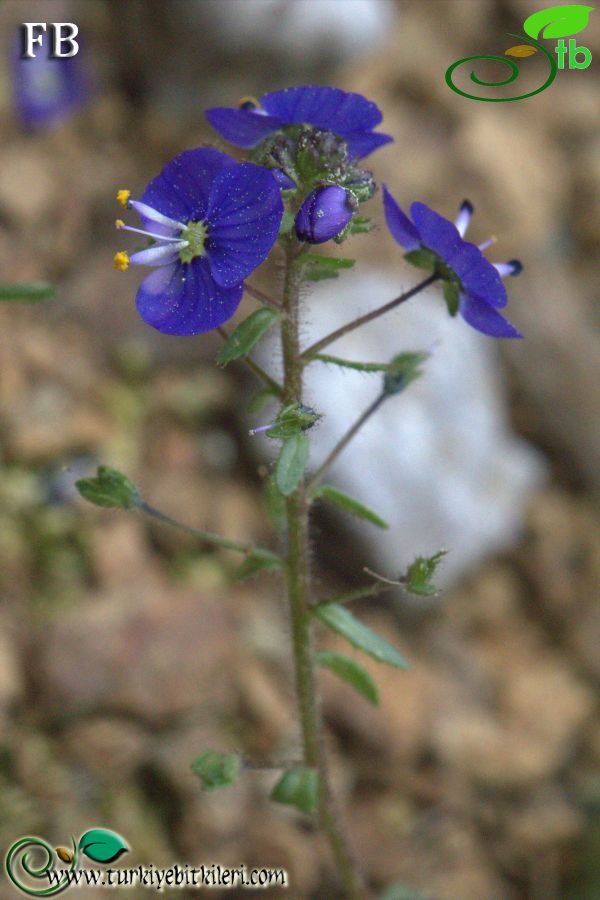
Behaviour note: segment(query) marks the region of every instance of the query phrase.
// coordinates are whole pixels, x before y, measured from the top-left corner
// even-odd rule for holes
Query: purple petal
[[[212,277],[207,258],[197,258],[188,264],[179,263],[157,269],[144,280],[138,289],[136,297],[136,305],[139,313],[146,323],[164,333],[174,335],[192,335],[212,330],[232,316],[237,309],[243,293],[243,283],[226,288],[217,285]]]
[[[433,251],[453,269],[452,260],[459,251],[464,243],[455,225],[421,202],[413,202],[410,209],[412,218],[420,236],[421,241],[423,245]]]
[[[468,294],[477,296],[493,307],[500,308],[504,307],[508,301],[505,287],[498,272],[493,264],[489,262],[478,247],[471,243],[463,241],[462,245],[452,257],[450,264]]]
[[[299,86],[265,94],[261,99],[262,106],[269,115],[275,116],[288,123],[304,123],[335,132],[342,136],[349,132],[370,130],[382,121],[382,114],[376,105],[358,93],[349,93],[336,88],[319,86]]]
[[[489,336],[500,338],[521,338],[522,336],[514,326],[492,307],[480,298],[470,295],[461,294],[459,310],[464,320],[475,329]]]
[[[212,127],[224,138],[234,145],[244,148],[251,148],[255,146],[271,133],[280,129],[284,123],[280,118],[266,115],[256,110],[248,110],[220,107],[206,110],[205,116]]]
[[[223,171],[215,180],[211,192],[207,214],[209,225],[209,235],[206,245],[211,271],[216,282],[226,287],[239,283],[266,258],[277,237],[283,213],[283,207],[279,188],[275,179],[267,169],[250,163],[244,163]]]
[[[385,134],[368,132],[364,133],[356,132],[343,135],[348,147],[348,153],[351,158],[358,159],[362,159],[380,147],[394,140],[392,136]]]
[[[169,218],[184,222],[203,220],[206,214],[210,189],[215,178],[223,169],[236,164],[232,158],[221,152],[211,148],[198,148],[182,152],[167,164],[158,176],[151,181],[142,195],[141,201]],[[141,218],[148,230],[152,230],[154,220],[146,219],[142,214]]]
[[[419,248],[421,244],[419,233],[413,224],[404,213],[385,185],[384,183],[383,187],[385,216],[388,229],[398,244],[408,251]]]

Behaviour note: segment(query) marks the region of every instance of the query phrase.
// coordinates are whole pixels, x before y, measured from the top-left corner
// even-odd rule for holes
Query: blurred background
[[[135,197],[174,154],[206,142],[229,151],[204,122],[203,109],[298,83],[330,84],[363,93],[378,104],[394,142],[366,161],[404,207],[417,198],[451,218],[464,196],[475,202],[471,239],[499,238],[488,254],[494,261],[520,257],[524,274],[509,284],[509,314],[526,340],[496,344],[446,316],[437,294],[416,301],[333,352],[381,361],[404,349],[433,349],[426,376],[368,429],[333,473],[337,482],[390,516],[392,528],[382,537],[369,524],[355,531],[320,509],[315,522],[314,561],[318,595],[360,585],[364,564],[393,576],[416,554],[449,546],[441,597],[421,605],[400,596],[365,603],[359,614],[400,647],[412,666],[402,673],[361,658],[380,686],[381,709],[374,709],[328,672],[321,677],[335,787],[346,813],[350,837],[374,892],[397,880],[408,886],[406,897],[436,900],[592,900],[600,895],[600,727],[595,713],[600,660],[598,488],[599,471],[597,307],[600,170],[597,15],[577,38],[595,57],[588,70],[561,70],[550,88],[530,100],[492,105],[462,98],[447,87],[443,73],[459,57],[507,50],[537,5],[518,0],[130,0],[123,5],[103,0],[12,0],[0,8],[0,280],[52,280],[57,298],[42,304],[3,303],[0,312],[0,844],[4,849],[23,834],[40,834],[56,846],[96,825],[124,834],[132,849],[122,864],[192,862],[286,867],[293,897],[338,897],[327,849],[308,822],[267,800],[276,775],[268,761],[294,759],[296,746],[285,606],[275,577],[233,584],[234,558],[127,513],[88,507],[76,498],[72,483],[104,463],[126,471],[153,505],[197,527],[274,546],[261,496],[269,458],[247,436],[245,405],[257,385],[242,368],[216,369],[217,334],[177,339],[154,332],[137,317],[133,300],[140,273],[114,271],[116,190],[129,187]],[[416,282],[382,227],[341,247],[357,259],[356,280],[306,299],[307,341]],[[82,47],[69,79],[78,86],[55,119],[23,109],[23,65],[13,60],[17,28],[23,21],[76,22]],[[314,438],[328,447],[377,391],[364,375],[356,382],[326,370],[309,387],[330,411]],[[202,793],[189,763],[210,748],[238,750],[257,765],[224,793]],[[252,279],[264,287],[276,273],[267,267]],[[369,210],[381,222],[379,194]],[[328,634],[323,646],[346,649]]]

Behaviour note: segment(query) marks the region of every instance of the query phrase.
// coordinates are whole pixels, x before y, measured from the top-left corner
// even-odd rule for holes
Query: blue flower
[[[515,327],[497,311],[507,304],[506,290],[500,278],[517,275],[523,270],[519,260],[492,264],[485,257],[482,251],[495,241],[489,240],[478,246],[463,239],[473,213],[473,207],[467,200],[462,203],[457,219],[452,223],[421,202],[411,203],[412,222],[405,214],[384,185],[384,204],[387,226],[397,243],[407,250],[407,260],[434,271],[444,280],[444,292],[451,313],[458,311],[466,322],[481,332],[494,337],[517,338],[522,337]]]
[[[240,147],[253,148],[269,135],[291,125],[306,125],[333,132],[346,141],[350,158],[363,158],[379,147],[393,140],[392,136],[373,132],[374,127],[382,121],[382,114],[376,105],[357,93],[350,93],[336,88],[317,86],[300,86],[264,94],[259,104],[254,101],[246,101],[238,108],[219,107],[208,110],[205,115],[212,126],[223,138]]]
[[[13,102],[16,114],[25,128],[32,129],[49,127],[69,116],[74,110],[85,103],[89,95],[89,87],[88,80],[80,59],[81,49],[78,55],[73,57],[55,58],[50,56],[50,40],[48,35],[40,46],[36,46],[34,58],[21,58],[21,42],[17,41],[13,47],[11,60],[13,95]]]
[[[126,208],[133,208],[140,216],[144,229],[131,228],[118,219],[116,227],[146,235],[156,243],[132,255],[122,252],[115,255],[115,266],[124,271],[129,264],[157,266],[157,270],[148,276],[139,287],[136,298],[137,309],[144,321],[165,334],[190,335],[214,329],[233,315],[241,300],[244,288],[243,281],[267,256],[277,237],[283,212],[280,190],[273,176],[265,169],[251,163],[239,164],[225,154],[213,149],[201,148],[184,151],[168,163],[159,175],[150,182],[139,201],[130,199],[129,191],[119,191],[117,198]]]
[[[322,243],[336,237],[349,223],[353,214],[353,209],[348,192],[342,187],[338,185],[329,185],[319,187],[308,195],[302,204],[297,214],[295,222],[296,234],[299,240],[314,244]]]

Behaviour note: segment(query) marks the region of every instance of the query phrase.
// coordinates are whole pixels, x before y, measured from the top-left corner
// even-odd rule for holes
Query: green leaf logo
[[[565,37],[576,34],[585,29],[588,23],[589,13],[595,8],[576,4],[569,4],[549,8],[536,12],[527,18],[524,23],[524,32],[533,38],[543,37],[548,39]]]
[[[109,863],[113,862],[123,854],[129,850],[128,846],[120,835],[108,829],[96,828],[87,831],[81,838],[77,849],[94,862]]]

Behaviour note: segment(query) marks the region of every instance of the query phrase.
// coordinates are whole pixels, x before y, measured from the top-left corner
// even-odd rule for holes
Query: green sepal
[[[326,354],[318,354],[309,358],[309,362],[316,361],[327,363],[341,367],[366,372],[387,372],[389,367],[387,363],[372,363],[348,360]]]
[[[140,506],[141,498],[136,486],[129,478],[118,471],[107,466],[98,466],[96,477],[87,478],[76,481],[75,486],[79,493],[92,504],[104,507],[115,507],[128,509]]]
[[[265,482],[263,490],[263,498],[267,514],[275,530],[280,534],[285,534],[287,528],[286,507],[285,497],[278,488],[276,481],[274,477],[269,477]]]
[[[420,249],[408,251],[404,256],[405,260],[416,267],[432,271],[436,269],[438,262],[438,256],[432,251],[426,248],[418,248]]]
[[[269,437],[275,439],[285,440],[312,427],[323,416],[311,408],[299,403],[294,403],[283,408],[279,413],[273,426],[264,433]]]
[[[320,485],[312,494],[313,499],[323,498],[350,513],[358,518],[368,521],[382,529],[389,529],[389,524],[372,510],[354,498],[346,494],[334,487],[329,485]]]
[[[0,283],[0,301],[37,301],[54,298],[55,294],[55,287],[49,283],[43,282],[34,282],[32,283]]]
[[[301,432],[289,437],[283,444],[275,468],[275,477],[277,486],[283,495],[287,497],[296,489],[302,478],[308,462],[309,452],[309,442],[307,436]]]
[[[418,351],[414,352],[407,352],[397,355],[388,365],[387,371],[384,377],[384,394],[391,395],[397,394],[404,390],[408,385],[420,377],[423,373],[421,366],[428,358],[430,354],[423,351]]]
[[[443,293],[445,301],[447,305],[448,311],[451,316],[456,316],[459,308],[459,286],[455,281],[443,280]]]
[[[244,580],[253,576],[262,571],[272,571],[281,570],[284,564],[283,559],[278,555],[265,549],[255,548],[249,554],[239,567],[235,570],[235,576],[236,580]]]
[[[323,606],[319,605],[312,610],[313,614],[334,631],[342,636],[353,646],[365,652],[378,661],[399,668],[407,668],[408,664],[395,647],[359,620],[343,606],[334,603]]]
[[[413,594],[426,597],[434,595],[438,593],[437,587],[431,583],[431,579],[443,557],[447,554],[448,550],[442,549],[430,557],[417,557],[407,570],[405,576],[401,579],[407,591]]]
[[[303,278],[306,280],[315,282],[328,279],[337,278],[340,270],[349,269],[354,266],[355,260],[347,258],[341,258],[321,256],[317,254],[307,254],[304,258]]]
[[[302,812],[309,813],[315,810],[318,804],[319,784],[318,771],[313,768],[299,766],[285,770],[271,792],[271,799],[276,802],[296,807]]]
[[[85,832],[79,840],[78,850],[94,862],[109,863],[113,862],[130,849],[121,836],[110,830],[102,828],[95,828]]]
[[[377,688],[370,674],[361,666],[351,658],[339,653],[327,650],[319,652],[315,655],[315,661],[320,665],[332,671],[349,684],[366,699],[376,707],[379,703],[379,698]]]
[[[241,759],[236,753],[226,753],[210,750],[200,755],[191,765],[192,771],[198,776],[204,790],[214,790],[232,785],[237,781],[241,768]]]
[[[350,222],[342,234],[359,234],[372,232],[376,224],[367,216],[355,215]]]
[[[237,326],[221,349],[216,359],[217,363],[224,367],[230,362],[247,354],[281,316],[277,311],[265,307],[255,311]]]

